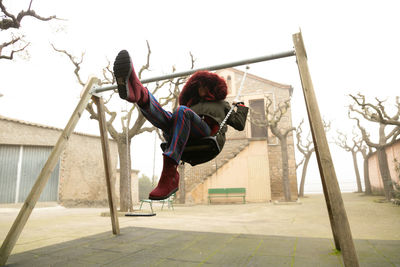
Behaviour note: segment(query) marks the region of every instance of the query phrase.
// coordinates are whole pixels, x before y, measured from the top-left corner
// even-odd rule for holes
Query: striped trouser
[[[185,146],[189,138],[199,138],[211,135],[211,129],[196,113],[186,106],[179,106],[174,113],[165,111],[153,95],[149,91],[149,105],[141,108],[141,112],[147,119],[151,123],[156,127],[162,130],[169,145],[163,154],[175,160],[178,165],[185,147]]]

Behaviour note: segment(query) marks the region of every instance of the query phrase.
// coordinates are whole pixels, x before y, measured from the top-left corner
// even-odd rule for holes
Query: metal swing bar
[[[186,76],[190,75],[196,72],[201,70],[205,70],[212,71],[222,69],[239,66],[262,62],[286,57],[295,56],[295,50],[292,50],[284,52],[263,56],[247,59],[216,65],[189,70],[160,76],[139,80],[144,84],[159,81]],[[93,93],[99,93],[111,90],[117,89],[117,85],[110,86],[100,87],[93,90]]]

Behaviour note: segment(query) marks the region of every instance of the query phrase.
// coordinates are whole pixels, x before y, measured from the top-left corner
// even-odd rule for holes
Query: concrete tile
[[[273,255],[256,255],[244,266],[252,267],[256,267],[261,266],[259,267],[265,266],[282,267],[286,267],[291,266],[292,262],[292,257],[281,256]]]
[[[140,267],[147,267],[155,265],[159,260],[159,258],[152,255],[146,254],[148,255],[143,255],[138,254],[142,251],[138,251],[134,253],[126,256],[115,259],[112,261],[102,265],[102,266],[107,267],[117,267],[115,266],[122,267],[133,267],[131,266]]]
[[[300,257],[295,257],[291,260],[293,260],[293,265],[291,266],[298,267],[317,267],[315,266],[322,267],[343,267],[343,266],[337,258],[320,257],[318,258],[306,257],[308,258]]]
[[[106,264],[114,261],[115,260],[125,256],[126,255],[116,252],[101,250],[95,250],[97,251],[89,255],[84,255],[86,256],[75,259],[90,263],[102,264]]]
[[[158,262],[152,266],[165,266],[184,267],[191,267],[200,266],[201,264],[201,262],[192,261],[188,260],[170,259],[165,259],[164,261],[160,262]],[[204,266],[209,266],[207,265],[201,265]]]
[[[230,241],[224,244],[211,255],[207,258],[206,263],[219,264],[230,263],[231,267],[233,265],[241,266],[247,264],[253,255],[257,253],[258,249],[264,241],[260,237],[259,239],[253,238],[247,238],[241,235],[234,238]]]
[[[290,238],[284,237],[280,238],[276,237],[265,237],[264,239],[263,237],[263,242],[257,251],[258,256],[259,255],[271,255],[289,257],[293,255],[296,239],[297,238]]]

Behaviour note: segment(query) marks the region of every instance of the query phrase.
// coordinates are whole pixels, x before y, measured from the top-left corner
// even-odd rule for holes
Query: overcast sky
[[[173,64],[178,71],[187,70],[190,66],[189,51],[196,57],[196,67],[206,66],[293,50],[292,35],[301,29],[306,47],[311,75],[322,116],[332,122],[332,133],[339,129],[350,134],[353,124],[347,120],[347,105],[351,102],[348,94],[362,93],[369,97],[388,98],[389,103],[393,106],[395,95],[399,95],[399,81],[400,43],[399,30],[400,20],[396,1],[221,1],[120,1],[34,0],[32,7],[41,16],[57,15],[62,21],[43,22],[28,18],[23,19],[21,30],[15,33],[23,33],[30,42],[28,60],[17,57],[12,61],[0,60],[0,95],[0,114],[12,118],[64,128],[78,101],[81,88],[73,73],[73,67],[67,58],[53,51],[49,43],[53,43],[57,48],[67,50],[77,56],[85,52],[81,75],[85,81],[90,73],[99,76],[108,59],[112,62],[119,50],[126,49],[130,52],[137,68],[144,64],[147,56],[146,39],[151,44],[151,72],[143,73],[143,79],[170,72]],[[295,127],[306,115],[295,57],[251,65],[249,72],[273,81],[293,85],[292,114]],[[149,176],[153,174],[153,148],[154,134],[143,134],[135,139],[132,146],[134,168]],[[344,188],[346,181],[354,181],[352,188],[356,189],[351,157],[332,144],[331,150],[339,182]],[[89,120],[87,114],[77,125],[76,131],[98,134],[97,122]],[[29,0],[3,0],[5,6],[14,14],[28,7]],[[311,163],[306,189],[320,183],[316,165]],[[161,171],[161,153],[158,149],[156,161],[156,176]],[[125,102],[116,100],[114,106],[116,111],[126,108]],[[10,32],[1,31],[0,42],[8,40]],[[371,134],[378,129],[371,126]],[[301,155],[297,152],[298,162]]]

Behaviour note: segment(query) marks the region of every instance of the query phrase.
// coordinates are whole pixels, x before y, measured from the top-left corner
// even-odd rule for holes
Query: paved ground
[[[121,236],[112,236],[110,218],[98,216],[108,209],[68,209],[58,206],[42,204],[34,210],[8,261],[8,266],[343,266],[341,254],[335,251],[325,203],[322,195],[312,195],[303,199],[299,205],[250,204],[218,205],[176,206],[174,211],[156,207],[157,216],[151,217],[119,217]],[[343,194],[357,252],[361,266],[400,266],[400,207],[387,203],[376,203],[382,197],[366,197],[359,194]],[[19,210],[12,206],[4,206],[0,208],[0,239],[4,239]]]

